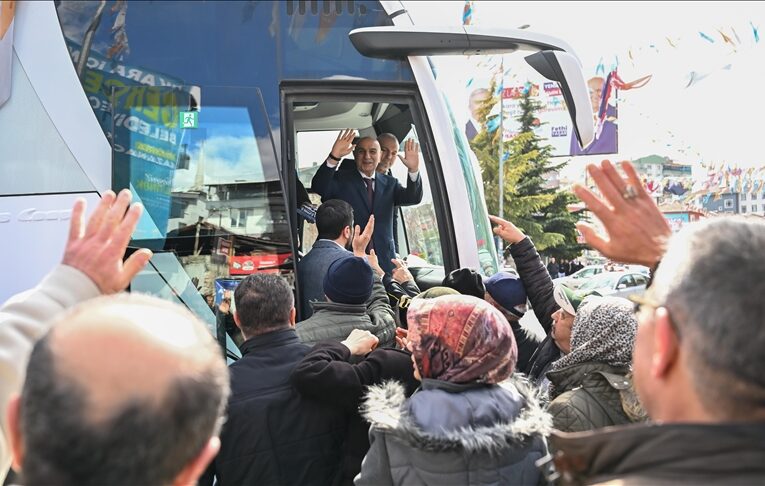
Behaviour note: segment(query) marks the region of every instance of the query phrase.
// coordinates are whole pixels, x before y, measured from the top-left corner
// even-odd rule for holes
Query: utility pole
[[[81,48],[76,70],[78,77],[81,78],[89,56],[89,52],[91,48],[93,37],[100,23],[101,18],[106,5],[106,0],[101,0],[100,3],[91,23],[86,31]]]

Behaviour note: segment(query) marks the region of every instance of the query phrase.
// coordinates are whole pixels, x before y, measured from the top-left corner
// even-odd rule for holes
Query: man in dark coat
[[[389,380],[397,380],[405,384],[405,396],[410,396],[420,384],[414,377],[410,352],[387,348],[374,349],[378,342],[377,338],[367,331],[355,330],[342,342],[325,341],[317,344],[294,370],[292,376],[292,383],[305,396],[315,399],[344,412],[348,418],[348,432],[344,448],[342,484],[352,485],[354,477],[360,472],[362,460],[369,448],[368,427],[359,414],[359,406],[368,387]]]
[[[382,268],[388,273],[392,271],[393,265],[391,261],[396,255],[393,233],[393,221],[395,206],[415,205],[421,202],[423,195],[422,179],[419,174],[419,145],[413,140],[407,140],[405,147],[405,155],[402,161],[409,171],[406,188],[402,186],[394,177],[376,172],[376,168],[380,161],[381,153],[380,143],[369,137],[361,138],[353,149],[354,130],[345,130],[340,133],[327,159],[318,169],[312,180],[312,189],[322,197],[322,201],[333,199],[342,199],[352,206],[356,223],[364,228],[371,215],[375,216],[376,225],[370,248],[376,251]],[[341,158],[353,151],[357,170],[336,170]]]
[[[353,210],[347,202],[337,199],[325,201],[316,211],[316,224],[318,232],[318,236],[311,250],[297,263],[298,282],[300,293],[301,320],[309,319],[313,312],[310,302],[315,301],[324,301],[323,281],[329,267],[334,261],[351,256],[350,246],[353,236]]]
[[[214,474],[218,485],[265,484],[294,485],[327,485],[339,480],[345,424],[343,412],[304,397],[290,384],[289,377],[294,368],[311,349],[300,342],[294,328],[295,311],[292,291],[283,277],[269,274],[254,274],[246,278],[236,289],[234,299],[235,306],[234,319],[246,339],[241,348],[243,357],[230,366],[231,391],[226,420],[222,430],[220,452],[201,481],[202,485],[210,485]]]

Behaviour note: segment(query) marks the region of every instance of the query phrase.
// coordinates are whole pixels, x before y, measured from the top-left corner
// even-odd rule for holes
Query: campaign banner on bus
[[[156,239],[165,237],[170,213],[172,187],[184,130],[179,126],[181,113],[190,108],[190,95],[180,79],[108,58],[91,49],[82,74],[83,88],[105,132],[112,135],[113,157],[113,187],[118,190],[122,188],[132,188],[144,206],[147,212],[133,235],[134,239]],[[80,45],[67,39],[67,44],[74,62],[78,63],[81,55]]]
[[[0,106],[4,104],[9,98],[11,93],[12,71],[12,56],[13,48],[15,0],[0,0]]]

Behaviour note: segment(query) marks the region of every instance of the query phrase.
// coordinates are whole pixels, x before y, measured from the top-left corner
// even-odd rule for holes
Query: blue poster
[[[233,295],[234,291],[238,285],[242,280],[224,279],[217,279],[214,281],[215,285],[215,303],[216,307],[219,306],[222,301],[226,297],[230,297],[233,303]]]

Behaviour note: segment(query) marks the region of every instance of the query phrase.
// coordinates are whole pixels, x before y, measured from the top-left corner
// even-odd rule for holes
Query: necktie
[[[373,185],[374,179],[364,177],[363,179],[366,185],[367,189],[367,194],[369,206],[371,208],[373,208],[374,190]],[[366,252],[369,253],[370,250],[374,248],[374,243],[372,238],[366,248]]]
[[[366,185],[367,189],[367,192],[368,202],[371,209],[373,207],[374,191],[373,185],[374,181],[374,179],[368,178],[364,178],[364,181]]]

